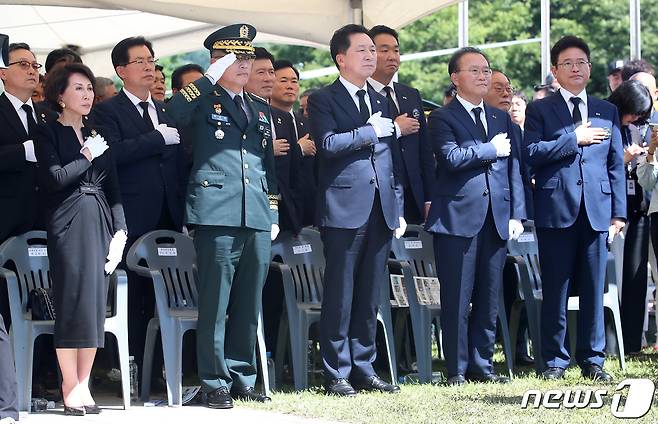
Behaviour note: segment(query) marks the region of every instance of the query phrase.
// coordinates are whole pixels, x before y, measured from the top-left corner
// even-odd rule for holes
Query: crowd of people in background
[[[443,106],[426,115],[419,91],[395,80],[401,61],[398,33],[389,27],[348,25],[336,31],[330,43],[331,55],[341,75],[332,85],[300,93],[300,74],[294,63],[251,45],[256,29],[239,23],[213,32],[204,43],[212,59],[209,68],[187,63],[166,76],[150,41],[140,36],[122,40],[112,49],[111,61],[123,88],[118,91],[112,78],[95,76],[73,49],[51,51],[43,68],[27,44],[14,42],[3,50],[4,67],[0,71],[5,90],[0,99],[0,198],[8,207],[0,208],[0,242],[34,229],[46,230],[56,312],[54,342],[65,411],[69,416],[100,413],[88,387],[96,349],[104,347],[106,280],[117,266],[124,268],[127,248],[153,229],[184,232],[193,236],[198,260],[200,304],[196,347],[198,375],[211,408],[231,408],[233,399],[266,402],[270,399],[254,390],[256,371],[254,352],[258,312],[263,307],[268,350],[274,351],[283,298],[280,279],[268,273],[271,246],[280,234],[299,234],[303,227],[319,227],[327,261],[319,336],[327,394],[351,396],[364,389],[396,393],[400,388],[381,379],[374,370],[377,303],[392,239],[402,237],[408,224],[421,224],[433,235],[442,306],[441,325],[449,386],[473,382],[507,383],[509,379],[493,372],[498,292],[503,289],[508,309],[516,294],[516,286],[503,277],[507,241],[521,236],[524,221],[533,220],[537,229],[543,278],[542,337],[543,379],[561,379],[571,359],[566,332],[566,299],[573,284],[581,294],[576,360],[585,378],[608,382],[612,377],[603,368],[606,345],[602,302],[607,246],[623,231],[621,313],[626,353],[635,354],[646,346],[647,266],[658,242],[658,132],[654,132],[658,94],[653,67],[643,60],[613,61],[609,68],[609,99],[597,99],[586,92],[592,66],[586,41],[570,35],[559,40],[551,51],[552,72],[535,90],[531,101],[482,51],[469,47],[456,50],[448,65],[451,84],[444,91]],[[152,282],[128,271],[129,347],[141,370],[147,324],[155,314]],[[0,363],[0,423],[17,420],[15,381],[10,360]],[[6,330],[10,325],[7,294],[0,289],[0,357],[11,357]],[[533,364],[522,325],[516,355],[519,364]],[[171,80],[171,97],[167,98],[166,81]],[[161,353],[153,366],[162,367]]]

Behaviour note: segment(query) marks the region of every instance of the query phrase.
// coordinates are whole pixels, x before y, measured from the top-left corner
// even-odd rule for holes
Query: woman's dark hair
[[[95,87],[96,82],[92,71],[86,66],[80,63],[70,63],[52,72],[52,74],[48,75],[44,89],[44,94],[45,100],[54,111],[61,113],[63,109],[59,104],[59,98],[64,92],[69,85],[70,77],[75,74],[79,74],[84,76],[89,79],[93,87]]]
[[[639,119],[635,122],[646,122],[650,117],[652,112],[653,104],[651,95],[647,87],[639,81],[634,80],[630,80],[622,83],[610,96],[608,100],[618,108],[620,119],[625,115],[637,115]]]

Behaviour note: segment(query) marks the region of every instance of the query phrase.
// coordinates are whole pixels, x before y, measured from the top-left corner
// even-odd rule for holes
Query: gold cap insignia
[[[248,38],[249,33],[249,29],[246,25],[242,25],[244,26],[241,26],[239,31],[241,39],[242,38]]]

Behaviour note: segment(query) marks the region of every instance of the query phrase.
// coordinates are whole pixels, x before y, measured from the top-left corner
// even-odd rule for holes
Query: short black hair
[[[31,50],[30,46],[26,43],[22,42],[17,42],[19,43],[13,43],[9,44],[8,49],[8,53],[11,53],[12,51],[19,50],[27,50],[33,53],[34,56],[34,54]]]
[[[590,50],[586,42],[582,39],[578,37],[569,35],[562,38],[556,42],[553,46],[550,51],[550,58],[552,66],[557,66],[558,57],[561,53],[567,49],[572,48],[577,48],[583,51],[586,55],[588,62],[590,59]]]
[[[610,96],[607,100],[616,105],[619,113],[620,119],[625,115],[638,115],[638,122],[644,123],[650,118],[653,108],[653,102],[651,94],[646,86],[639,81],[633,80],[629,80],[622,83]]]
[[[399,44],[399,37],[397,31],[387,26],[383,25],[376,25],[369,30],[369,35],[373,41],[377,35],[383,34],[387,34],[393,36]]]
[[[153,57],[155,55],[152,47],[152,43],[141,36],[136,37],[130,37],[122,40],[113,47],[111,54],[111,58],[114,68],[120,66],[124,66],[130,61],[128,52],[130,48],[140,46],[146,46]]]
[[[166,74],[164,72],[164,67],[162,65],[156,64],[155,67],[156,72],[159,71],[161,72],[165,81],[166,81]]]
[[[298,79],[300,75],[299,72],[294,66],[291,61],[282,59],[278,60],[276,60],[273,64],[274,70],[276,71],[281,69],[290,68],[294,71]]]
[[[313,94],[318,91],[318,88],[311,88],[306,90],[298,97],[302,98],[303,97],[307,97]]]
[[[348,24],[335,31],[330,42],[330,50],[331,56],[337,68],[338,64],[336,58],[338,54],[345,54],[350,46],[350,35],[362,33],[369,36],[369,32],[364,26],[355,24]]]
[[[528,99],[524,92],[521,90],[515,90],[512,95],[512,97],[516,97],[521,98],[527,105],[528,103]]]
[[[183,88],[182,83],[182,78],[184,74],[195,71],[201,73],[203,76],[204,70],[200,65],[193,63],[189,64],[183,65],[179,67],[174,70],[171,76],[171,81],[172,89],[180,90]]]
[[[254,48],[255,60],[261,60],[265,59],[270,60],[273,64],[274,62],[274,56],[266,49],[262,47],[256,47]]]
[[[54,70],[52,74],[48,76],[45,83],[44,92],[45,101],[50,105],[52,109],[59,113],[61,113],[63,109],[59,104],[59,96],[64,93],[69,84],[70,77],[75,74],[80,74],[86,77],[90,80],[92,87],[96,87],[96,80],[91,70],[83,64],[79,63],[69,63],[60,68]]]
[[[79,54],[75,51],[69,48],[60,48],[52,51],[48,54],[45,63],[45,70],[47,74],[50,70],[60,61],[66,60],[70,63],[82,63],[82,60]]]
[[[630,77],[637,73],[641,72],[645,72],[655,76],[655,72],[653,67],[650,63],[643,59],[636,59],[625,63],[621,70],[622,81],[629,81]]]
[[[477,48],[468,46],[461,48],[454,52],[448,63],[448,71],[449,75],[451,75],[458,70],[459,61],[464,55],[472,53],[482,55],[489,64],[489,59],[482,51]]]
[[[444,97],[451,97],[451,98],[456,96],[457,92],[456,86],[451,82],[449,86],[444,90]]]

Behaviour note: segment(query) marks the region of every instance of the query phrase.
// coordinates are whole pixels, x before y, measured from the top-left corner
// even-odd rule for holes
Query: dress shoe
[[[459,386],[463,385],[467,382],[466,381],[463,375],[459,374],[450,377],[446,380],[445,385],[450,386]]]
[[[518,366],[530,366],[534,365],[534,358],[529,355],[525,353],[516,354],[515,363]]]
[[[84,407],[79,408],[75,407],[69,407],[65,405],[64,406],[64,411],[65,415],[76,416],[83,416],[85,415],[85,411]]]
[[[498,375],[494,373],[488,374],[467,374],[465,377],[467,381],[472,382],[483,383],[506,384],[510,382],[509,378],[504,376]]]
[[[253,387],[245,387],[237,388],[234,386],[231,390],[231,395],[234,400],[248,401],[259,402],[263,403],[271,401],[271,398],[265,395],[256,392]]]
[[[354,381],[353,388],[358,391],[377,391],[389,393],[399,393],[400,391],[399,386],[390,384],[386,382],[376,375],[373,375],[364,379]]]
[[[325,382],[325,391],[327,395],[332,395],[350,397],[356,395],[356,392],[349,382],[343,378],[339,378]]]
[[[232,398],[227,387],[221,387],[207,394],[207,404],[209,408],[218,409],[228,409],[233,408],[233,403]]]
[[[565,370],[563,368],[555,367],[548,367],[541,375],[542,378],[546,380],[556,380],[564,378],[564,374]]]
[[[582,370],[582,376],[591,380],[599,382],[608,382],[612,380],[612,377],[606,372],[598,365],[594,364],[587,364]]]
[[[86,414],[100,414],[102,410],[101,409],[101,408],[94,404],[95,405],[87,405],[83,406],[84,409]]]

